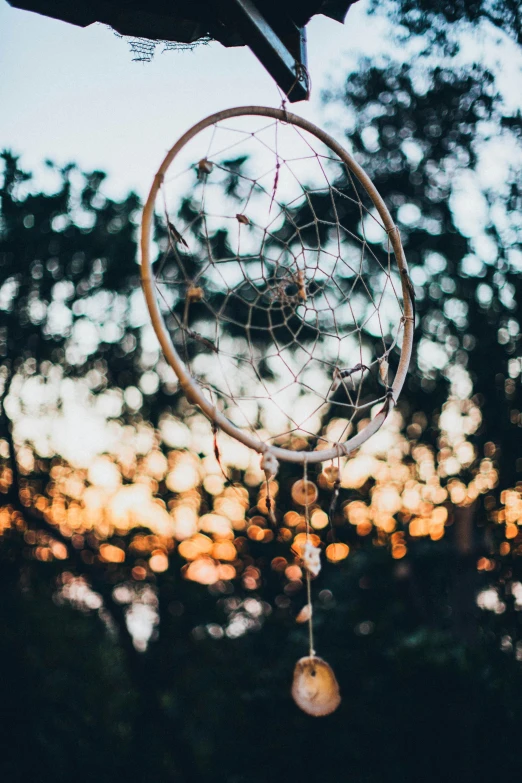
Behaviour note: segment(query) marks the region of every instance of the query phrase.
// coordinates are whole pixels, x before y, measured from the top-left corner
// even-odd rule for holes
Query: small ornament
[[[339,705],[341,700],[338,684],[333,671],[327,662],[317,656],[314,655],[300,658],[295,667],[291,693],[295,702],[303,711],[312,716],[326,716],[335,711]]]
[[[270,495],[270,480],[274,478],[277,474],[279,466],[277,459],[273,453],[268,450],[262,455],[261,462],[261,467],[265,474],[266,480],[266,497],[265,499],[268,515],[272,524],[277,525],[277,520],[275,514],[275,509],[274,502]]]
[[[211,173],[213,168],[213,164],[205,158],[201,159],[197,165],[198,177],[199,180],[203,180],[207,175]]]
[[[314,483],[306,479],[300,479],[293,484],[291,491],[292,497],[295,503],[302,506],[310,505],[316,502],[318,497],[318,488]]]
[[[268,481],[276,476],[278,472],[279,466],[278,460],[272,452],[266,451],[262,456],[260,465],[265,474],[267,481]]]
[[[199,302],[203,299],[204,293],[202,288],[197,286],[191,286],[187,289],[187,297],[190,302]]]
[[[315,546],[309,539],[303,547],[302,560],[305,567],[310,574],[315,577],[320,573],[321,567],[321,562],[320,557],[321,553],[319,548]]]
[[[325,467],[323,472],[326,478],[329,483],[334,483],[339,480],[340,475],[339,468],[336,466],[332,465]]]
[[[388,377],[389,363],[385,357],[382,357],[379,361],[379,371],[380,377],[382,382],[386,385],[388,384]]]
[[[298,298],[303,302],[306,302],[307,298],[306,283],[305,278],[305,274],[303,270],[299,270],[297,273]]]

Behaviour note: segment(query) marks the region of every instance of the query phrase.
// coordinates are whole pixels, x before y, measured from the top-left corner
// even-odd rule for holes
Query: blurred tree
[[[450,4],[435,0],[387,0],[383,1],[371,0],[371,12],[384,14],[395,26],[395,34],[405,39],[411,35],[422,36],[426,53],[434,46],[439,47],[444,51],[454,54],[459,50],[459,45],[465,33],[470,31],[474,32],[486,23],[512,39],[520,45],[522,41],[522,23],[520,3],[515,0],[461,0]]]
[[[484,506],[476,501],[476,492],[471,492],[454,515],[457,558],[455,580],[461,583],[455,596],[454,616],[460,616],[458,594],[468,596],[468,614],[474,593],[470,582],[477,552],[472,540],[477,522],[481,527],[499,506],[503,491],[511,487],[520,491],[522,464],[520,450],[522,396],[520,335],[522,310],[519,297],[521,180],[519,166],[498,161],[499,142],[512,151],[513,160],[520,160],[521,116],[507,113],[502,97],[495,93],[493,76],[477,66],[459,73],[455,68],[436,68],[422,76],[403,64],[376,69],[369,64],[362,74],[349,77],[342,95],[348,108],[349,138],[359,159],[370,172],[398,222],[416,289],[419,320],[416,356],[405,398],[414,426],[407,427],[410,441],[418,437],[436,449],[440,477],[457,475],[469,486],[493,465],[498,476],[489,487],[484,486]],[[441,422],[459,409],[469,415],[474,407],[480,410],[480,423],[470,434],[476,460],[458,454]],[[517,552],[518,533],[513,527],[506,532],[515,539],[512,545],[503,544],[503,552]],[[504,570],[512,575],[511,560]],[[503,511],[495,520],[503,521]],[[485,174],[494,168],[495,176]]]

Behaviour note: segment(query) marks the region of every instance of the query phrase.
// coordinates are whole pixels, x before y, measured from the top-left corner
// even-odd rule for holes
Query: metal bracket
[[[306,32],[304,27],[298,27],[282,10],[276,15],[272,13],[272,18],[268,20],[261,13],[253,0],[218,0],[217,5],[221,12],[221,22],[226,25],[231,23],[237,28],[244,42],[250,48],[287,96],[290,103],[309,99],[310,90],[307,70],[306,45]]]

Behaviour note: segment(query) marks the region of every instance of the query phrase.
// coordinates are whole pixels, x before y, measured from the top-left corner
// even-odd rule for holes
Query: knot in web
[[[249,433],[248,443],[261,451],[269,445],[293,452],[304,449],[326,451],[365,427],[375,406],[387,407],[397,398],[406,368],[400,364],[405,332],[411,346],[413,310],[407,287],[407,270],[397,232],[378,194],[357,164],[327,136],[303,120],[278,110],[259,109],[260,114],[234,115],[236,109],[203,121],[177,143],[161,168],[145,210],[142,249],[144,265],[143,282],[158,336],[189,397],[200,404],[211,419],[231,422],[234,435]],[[155,209],[156,260],[151,265],[150,224]]]

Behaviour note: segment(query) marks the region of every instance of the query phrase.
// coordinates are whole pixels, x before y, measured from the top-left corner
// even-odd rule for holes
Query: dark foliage
[[[406,33],[405,37],[412,35],[422,36],[426,43],[426,51],[431,50],[433,46],[440,47],[448,53],[455,54],[459,48],[459,36],[465,27],[475,27],[482,23],[488,23],[507,35],[520,44],[522,40],[522,26],[521,7],[518,0],[459,0],[455,2],[447,3],[442,0],[383,0],[372,0],[372,11],[386,14],[389,19],[396,25],[396,31],[400,36],[401,26]]]

